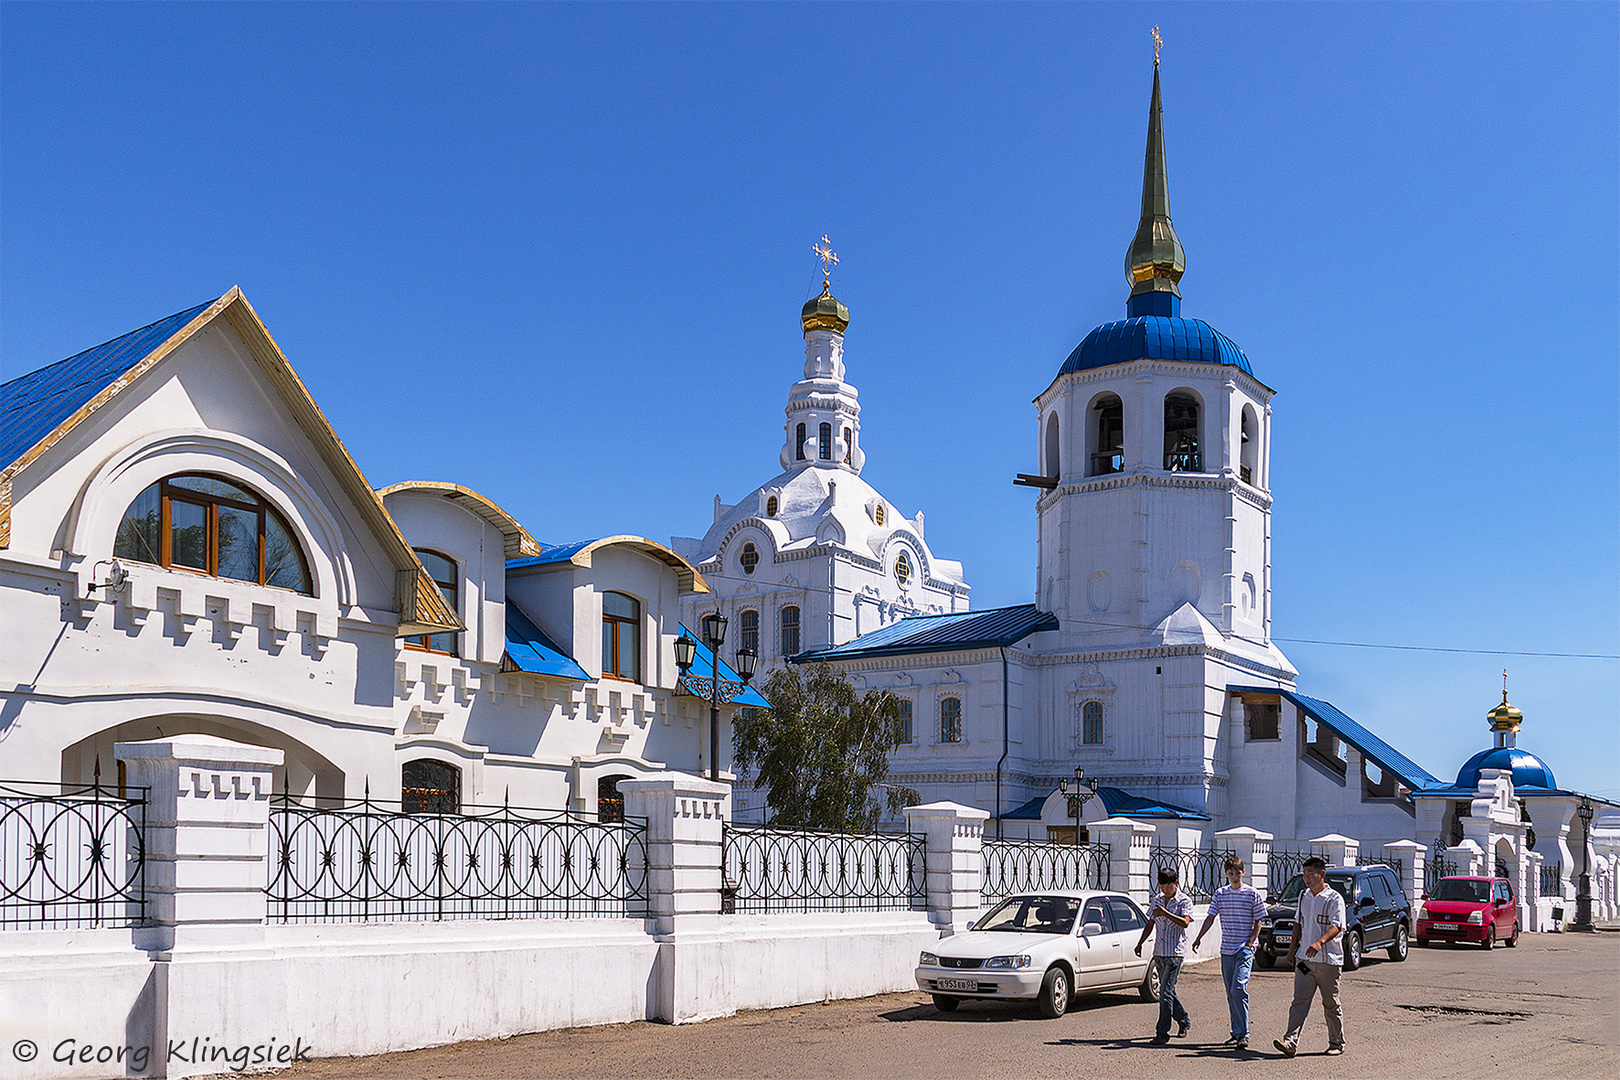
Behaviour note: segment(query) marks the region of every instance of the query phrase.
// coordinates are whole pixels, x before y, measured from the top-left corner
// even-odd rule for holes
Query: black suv
[[[1390,959],[1401,962],[1407,958],[1413,923],[1412,907],[1394,870],[1384,865],[1353,867],[1331,867],[1326,870],[1327,884],[1344,898],[1349,925],[1343,940],[1344,970],[1351,971],[1360,967],[1366,948],[1387,948]],[[1304,885],[1302,875],[1293,876],[1280,895],[1267,897],[1268,915],[1263,919],[1255,963],[1268,968],[1288,952],[1294,931],[1297,902]]]

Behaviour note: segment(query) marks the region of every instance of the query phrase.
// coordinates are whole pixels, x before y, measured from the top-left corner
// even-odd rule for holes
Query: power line
[[[1571,658],[1613,660],[1620,660],[1620,655],[1480,649],[1350,642],[1274,637],[1273,641],[1295,644],[1300,643],[1343,647],[1467,654],[1547,658]]]

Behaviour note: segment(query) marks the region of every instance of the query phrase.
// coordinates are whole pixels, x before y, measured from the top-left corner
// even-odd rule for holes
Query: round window
[[[912,575],[912,567],[907,553],[902,552],[896,561],[894,569],[895,578],[900,585],[905,586],[909,581]]]
[[[755,546],[751,542],[745,544],[741,552],[739,562],[745,574],[752,575],[759,562],[759,554]]]

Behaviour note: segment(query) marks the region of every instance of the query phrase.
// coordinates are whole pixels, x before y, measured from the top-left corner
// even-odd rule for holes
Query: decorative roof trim
[[[668,547],[646,538],[629,534],[620,534],[574,544],[543,548],[539,554],[512,561],[518,570],[524,566],[566,561],[577,567],[591,569],[594,552],[609,546],[626,546],[638,550],[676,570],[681,593],[707,593],[711,591],[705,580],[694,565]]]
[[[222,315],[245,345],[366,522],[396,568],[396,603],[400,620],[397,630],[399,636],[466,630],[465,625],[449,607],[356,464],[239,287],[235,286],[155,349],[145,355],[0,473],[0,550],[9,546],[12,481],[21,471],[214,320]]]
[[[485,496],[462,485],[439,481],[403,481],[378,490],[378,495],[386,500],[387,496],[404,491],[424,492],[438,494],[464,507],[501,531],[505,542],[505,558],[510,559],[541,554],[542,547],[513,516]]]
[[[1117,379],[1127,374],[1194,375],[1207,378],[1213,368],[1222,370],[1243,389],[1257,398],[1263,404],[1268,404],[1277,392],[1253,375],[1236,366],[1216,364],[1204,361],[1177,361],[1158,358],[1143,357],[1132,360],[1100,367],[1080,369],[1059,373],[1042,393],[1032,399],[1032,403],[1043,404],[1060,384],[1075,385]]]

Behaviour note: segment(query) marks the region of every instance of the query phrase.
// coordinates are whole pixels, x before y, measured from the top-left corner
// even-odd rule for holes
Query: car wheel
[[[1256,953],[1255,960],[1255,964],[1262,969],[1269,969],[1274,966],[1276,959],[1276,955],[1272,951],[1261,950]]]
[[[1397,928],[1394,940],[1389,949],[1388,954],[1391,960],[1399,962],[1407,959],[1409,948],[1409,936],[1407,928],[1404,924],[1399,924]]]
[[[1356,970],[1361,966],[1363,947],[1361,931],[1352,929],[1347,935],[1344,947],[1344,957],[1343,970],[1348,971]]]
[[[1484,937],[1482,941],[1482,948],[1486,950],[1490,950],[1494,947],[1495,941],[1495,927],[1493,923],[1492,925],[1487,926]]]
[[[1038,998],[1038,1005],[1042,1016],[1048,1018],[1060,1017],[1067,1011],[1070,995],[1070,985],[1068,973],[1062,967],[1054,967],[1047,972]]]
[[[956,1011],[961,1002],[959,998],[946,995],[934,994],[932,997],[933,1004],[939,1011],[946,1012],[952,1012]]]
[[[1138,988],[1139,994],[1143,1000],[1150,1002],[1158,1001],[1160,993],[1160,976],[1157,966],[1150,963],[1142,981]]]
[[[1516,920],[1513,926],[1511,936],[1507,939],[1505,943],[1507,947],[1512,948],[1516,947],[1519,936],[1519,925]]]

